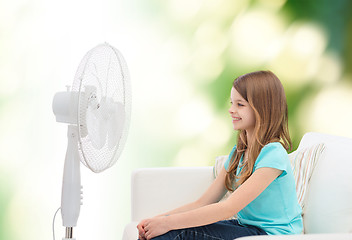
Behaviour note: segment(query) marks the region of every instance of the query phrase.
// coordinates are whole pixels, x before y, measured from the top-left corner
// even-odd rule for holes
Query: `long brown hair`
[[[236,179],[235,188],[243,183],[251,176],[255,162],[262,148],[267,144],[271,142],[280,142],[286,150],[290,150],[292,146],[288,128],[288,114],[287,103],[284,89],[280,81],[275,74],[269,71],[258,71],[239,76],[233,83],[233,86],[243,98],[247,101],[254,111],[255,115],[255,123],[254,134],[250,143],[247,142],[246,130],[239,130],[236,150],[231,157],[230,166],[226,175],[225,184],[226,188],[230,191],[234,191],[233,183]],[[244,160],[244,154],[246,150],[248,155],[248,160],[244,161],[240,176],[236,176],[236,172],[242,155]]]

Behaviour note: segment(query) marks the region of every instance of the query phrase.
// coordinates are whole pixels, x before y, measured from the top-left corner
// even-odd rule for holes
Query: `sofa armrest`
[[[145,218],[152,217],[163,212],[165,212],[190,202],[197,200],[210,185],[214,180],[212,167],[192,167],[183,168],[171,167],[169,168],[159,168],[137,169],[132,173],[131,190],[132,199],[131,206],[131,215],[132,221],[137,222]]]

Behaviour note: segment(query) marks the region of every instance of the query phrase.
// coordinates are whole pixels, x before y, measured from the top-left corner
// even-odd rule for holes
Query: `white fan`
[[[63,221],[63,225],[66,229],[65,239],[72,239],[72,230],[77,224],[80,208],[82,196],[82,192],[80,180],[80,161],[88,168],[97,173],[102,171],[110,167],[115,164],[123,149],[127,136],[129,126],[131,109],[131,93],[128,69],[125,60],[118,50],[106,43],[94,47],[85,55],[80,64],[74,79],[72,89],[65,92],[59,92],[55,94],[53,101],[53,111],[56,117],[56,122],[68,123],[68,143],[64,167],[61,203],[61,212]]]

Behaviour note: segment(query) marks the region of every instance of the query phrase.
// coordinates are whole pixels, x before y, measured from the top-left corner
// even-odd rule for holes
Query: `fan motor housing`
[[[77,124],[77,119],[78,99],[79,93],[77,92],[73,92],[69,91],[71,92],[57,92],[54,97],[52,106],[56,119],[57,122],[72,124]]]

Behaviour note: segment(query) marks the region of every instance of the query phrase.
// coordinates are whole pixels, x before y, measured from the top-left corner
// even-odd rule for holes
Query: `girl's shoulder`
[[[286,150],[280,142],[272,142],[267,144],[262,148],[261,153],[262,151],[267,152],[285,152],[287,155],[287,151]]]
[[[262,148],[257,158],[257,161],[263,159],[263,160],[268,158],[268,161],[273,161],[285,158],[289,159],[288,158],[288,154],[286,150],[280,142],[273,142],[269,143]]]
[[[255,169],[262,167],[273,167],[282,170],[286,170],[287,167],[289,162],[288,161],[288,154],[286,150],[280,142],[273,142],[264,146],[260,152],[260,153],[257,158],[255,165]]]

